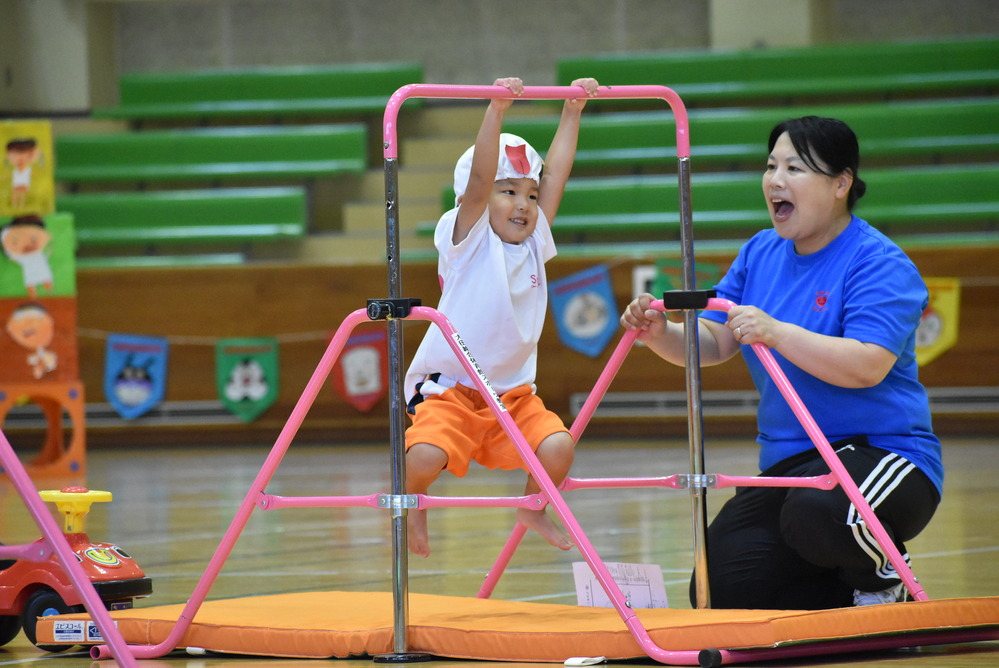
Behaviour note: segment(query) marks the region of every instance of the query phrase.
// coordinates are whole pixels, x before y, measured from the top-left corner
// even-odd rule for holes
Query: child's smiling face
[[[490,225],[494,232],[506,243],[519,244],[531,236],[538,221],[538,199],[539,187],[536,181],[530,178],[498,179],[493,185],[488,207]]]

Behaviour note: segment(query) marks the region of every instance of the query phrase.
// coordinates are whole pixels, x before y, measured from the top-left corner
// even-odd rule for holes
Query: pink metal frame
[[[710,488],[741,486],[772,487],[811,487],[828,490],[840,485],[871,530],[910,593],[915,600],[927,600],[928,596],[917,581],[911,569],[890,538],[869,504],[841,462],[768,348],[759,342],[751,346],[831,471],[828,475],[809,477],[779,477],[710,475]],[[629,331],[623,336],[569,431],[577,442],[637,337],[637,331]],[[679,474],[665,477],[586,479],[566,478],[560,487],[562,491],[590,488],[661,487],[682,489],[691,484],[687,476]],[[489,597],[526,531],[521,525],[516,525],[478,593],[481,598]],[[708,300],[707,310],[727,311],[736,305],[730,301],[713,297]],[[652,302],[651,308],[665,313],[663,299]]]
[[[668,665],[698,665],[698,651],[670,651],[654,643],[565,501],[514,422],[495,397],[451,322],[440,312],[430,307],[414,307],[408,319],[429,321],[441,329],[452,350],[462,362],[542,490],[539,494],[517,497],[442,497],[417,494],[418,508],[445,507],[542,507],[548,503],[566,528],[636,642],[650,658]],[[368,320],[367,310],[360,309],[350,314],[339,327],[247,494],[236,515],[168,637],[158,645],[125,647],[136,658],[155,658],[175,649],[196,615],[254,509],[269,510],[302,507],[366,507],[385,510],[388,497],[382,494],[355,496],[287,497],[268,494],[265,490],[355,327]],[[829,489],[840,483],[889,553],[889,557],[915,598],[926,599],[904,560],[887,537],[878,519],[845,470],[766,348],[759,344],[754,348],[798,415],[832,470],[831,475],[811,478],[766,478],[717,475],[718,487],[753,484],[767,486],[810,486]],[[635,335],[629,331],[622,338],[570,431],[578,438],[635,340]],[[659,487],[684,488],[679,475],[657,478],[567,479],[562,489],[633,487]],[[720,651],[723,664],[795,656],[789,648],[769,650]],[[518,524],[499,561],[510,558],[525,530]],[[734,304],[714,298],[708,307],[726,311]],[[92,658],[108,658],[107,647],[93,647]],[[494,584],[503,568],[494,568],[487,579]],[[664,310],[661,300],[653,303],[653,308]],[[888,646],[910,645],[909,639]]]
[[[364,496],[284,497],[269,494],[265,491],[351,334],[359,324],[373,319],[365,308],[353,312],[344,319],[322,357],[193,592],[166,640],[156,645],[124,646],[115,643],[116,633],[105,632],[112,646],[97,646],[90,651],[93,658],[119,657],[120,665],[131,665],[132,658],[156,658],[175,649],[197,614],[253,511],[298,507],[326,507],[347,506],[399,510],[398,505],[414,502],[416,508],[455,506],[539,508],[549,504],[564,525],[635,640],[651,659],[670,665],[698,665],[698,651],[671,651],[655,645],[561,495],[561,491],[583,488],[638,487],[683,488],[691,483],[684,475],[655,478],[567,480],[557,488],[490,387],[450,321],[435,309],[415,305],[403,318],[385,317],[391,330],[399,324],[393,320],[428,320],[439,328],[523,458],[526,467],[541,487],[541,493],[520,497],[440,497],[428,495],[373,494]],[[716,488],[735,485],[810,486],[828,489],[841,485],[870,526],[915,599],[927,598],[880,524],[766,348],[758,344],[754,347],[832,470],[829,475],[806,479],[712,476]],[[456,86],[415,84],[399,89],[390,99],[385,112],[385,155],[387,164],[397,160],[396,118],[403,101],[412,97],[487,99],[513,96],[507,89],[495,86]],[[601,87],[598,99],[664,99],[671,107],[676,123],[677,154],[680,161],[689,158],[690,145],[686,112],[676,92],[662,86]],[[570,431],[577,441],[636,338],[634,332],[625,333]],[[517,525],[478,596],[488,596],[525,531]],[[741,651],[718,650],[718,662],[725,663],[795,656],[784,649]],[[520,99],[567,99],[580,95],[580,89],[571,87],[527,87]],[[394,238],[389,233],[389,298],[399,297]],[[387,171],[386,188],[390,207],[395,206],[393,182]],[[710,308],[726,310],[734,305],[717,299],[711,301]],[[101,609],[92,611],[104,632],[106,611]],[[661,299],[654,307],[665,311]],[[397,608],[406,606],[406,601],[396,601]],[[396,551],[400,537],[393,536]]]

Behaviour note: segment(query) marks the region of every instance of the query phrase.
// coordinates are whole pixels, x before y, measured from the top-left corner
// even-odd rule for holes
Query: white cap
[[[540,177],[543,164],[543,160],[536,150],[523,139],[510,133],[502,133],[499,138],[500,150],[495,180],[518,178],[530,178],[540,185]],[[467,186],[471,168],[474,149],[474,144],[459,158],[454,171],[454,188],[456,200],[463,195]]]

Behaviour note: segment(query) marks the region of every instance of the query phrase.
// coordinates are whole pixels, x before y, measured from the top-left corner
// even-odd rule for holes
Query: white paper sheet
[[[626,600],[632,609],[659,608],[669,608],[661,567],[654,564],[641,564],[605,562],[606,567],[624,595]],[[586,562],[573,562],[573,571],[577,594],[577,604],[581,606],[600,607],[613,607],[609,597]]]

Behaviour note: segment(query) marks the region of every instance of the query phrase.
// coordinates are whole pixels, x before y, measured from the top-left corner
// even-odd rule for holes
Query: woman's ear
[[[836,182],[837,186],[835,194],[837,198],[845,199],[849,193],[853,183],[853,173],[850,169],[846,169],[836,177]]]

